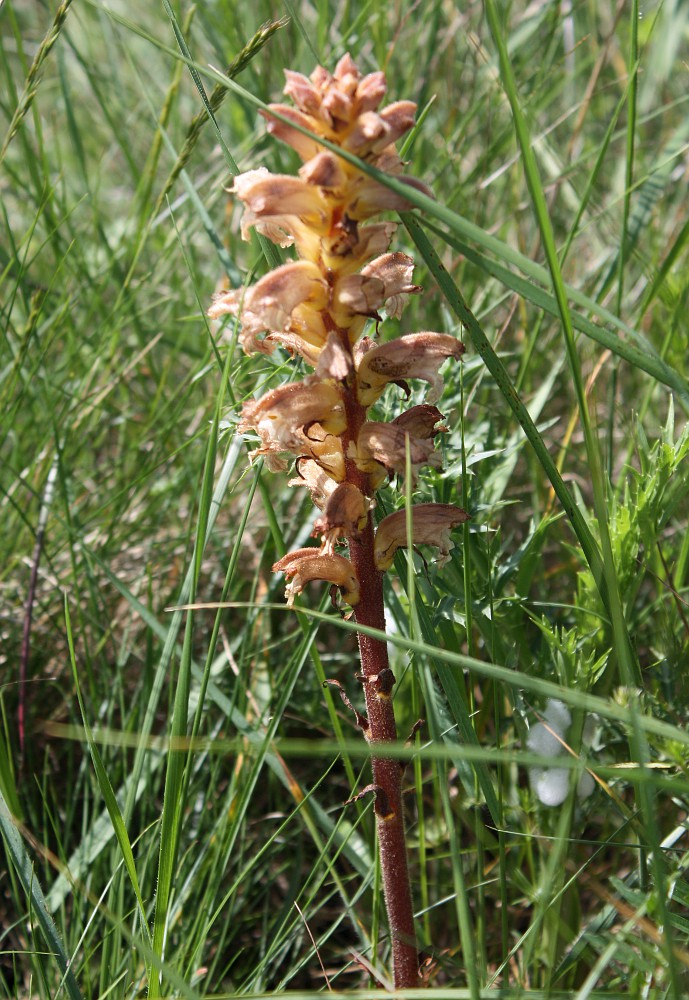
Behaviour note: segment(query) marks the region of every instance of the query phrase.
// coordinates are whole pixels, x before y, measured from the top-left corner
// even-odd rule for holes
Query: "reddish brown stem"
[[[384,894],[391,934],[394,984],[397,989],[419,987],[418,962],[402,803],[402,769],[398,760],[373,756],[372,760],[373,784],[376,794],[376,819]],[[366,736],[373,744],[394,742],[398,739],[391,691],[392,677],[390,671],[386,643],[359,633],[359,644],[369,725]],[[350,556],[360,582],[361,594],[355,612],[357,623],[385,631],[382,576],[375,566],[373,554],[373,527],[370,515],[367,528],[360,538],[350,540]]]

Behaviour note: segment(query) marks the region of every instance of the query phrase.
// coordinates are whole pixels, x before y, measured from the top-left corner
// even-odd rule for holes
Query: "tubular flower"
[[[433,438],[436,434],[447,432],[447,428],[439,422],[444,418],[442,414],[435,406],[427,404],[420,404],[405,411],[392,421],[393,425],[401,427],[418,438],[424,439]]]
[[[293,342],[290,337],[298,337],[301,329],[317,324],[320,312],[328,303],[328,288],[317,266],[309,261],[303,260],[288,263],[267,274],[245,293],[239,289],[233,289],[216,296],[209,312],[210,318],[218,318],[224,314],[238,315],[241,309],[242,325],[240,341],[246,353],[260,352],[268,354],[274,350],[278,341],[289,347]],[[257,335],[266,334],[263,340],[259,341]]]
[[[411,544],[428,544],[438,548],[441,562],[447,561],[450,550],[450,533],[453,528],[468,520],[468,514],[460,508],[448,504],[428,503],[411,507],[412,523],[412,535]],[[375,561],[379,570],[387,570],[391,565],[397,548],[409,546],[407,531],[407,511],[403,508],[384,518],[379,525],[375,540]]]
[[[288,485],[293,486],[306,486],[309,490],[312,501],[317,508],[323,511],[328,500],[337,487],[338,483],[329,473],[324,470],[318,462],[310,458],[303,458],[296,461],[297,477],[289,480]]]
[[[364,355],[358,368],[359,398],[363,405],[370,406],[381,394],[387,384],[411,378],[421,379],[430,383],[431,391],[427,396],[433,403],[441,393],[443,385],[439,372],[440,365],[450,357],[457,359],[461,357],[465,349],[463,344],[450,335],[430,332],[423,332],[405,336],[375,347]]]
[[[399,318],[405,303],[403,296],[420,292],[421,286],[412,284],[410,280],[413,269],[413,259],[402,253],[388,253],[369,263],[357,274],[347,275],[339,282],[335,293],[337,302],[344,312],[378,318],[377,310],[385,303],[388,314],[391,318]]]
[[[415,484],[419,467],[425,464],[439,469],[442,457],[435,450],[432,438],[418,438],[401,426],[394,423],[367,421],[359,432],[356,463],[360,469],[375,476],[380,465],[388,475],[405,473],[408,446],[413,485]]]
[[[337,486],[328,499],[323,515],[314,524],[314,535],[321,536],[324,550],[332,553],[338,540],[342,538],[358,537],[366,526],[368,513],[373,503],[353,483],[343,482]]]
[[[414,126],[415,104],[404,99],[381,107],[387,86],[382,72],[362,75],[349,55],[344,55],[332,73],[318,66],[309,77],[288,70],[284,94],[294,104],[271,104],[264,114],[268,132],[294,149],[302,160],[298,176],[274,175],[262,167],[236,176],[230,193],[244,205],[241,233],[247,239],[251,228],[282,247],[293,247],[294,259],[278,267],[250,287],[223,292],[211,303],[210,318],[235,317],[244,352],[271,355],[278,347],[301,359],[312,371],[301,381],[285,385],[243,404],[238,433],[255,432],[261,443],[252,454],[264,456],[269,467],[277,471],[293,458],[295,473],[288,484],[306,487],[319,513],[312,532],[321,545],[289,552],[271,567],[287,579],[286,598],[290,605],[311,581],[325,581],[352,609],[357,625],[367,719],[357,712],[357,720],[373,746],[398,740],[391,695],[395,683],[382,634],[385,630],[382,577],[400,546],[435,544],[442,560],[450,554],[451,530],[470,516],[454,505],[430,503],[411,507],[412,537],[407,539],[407,511],[399,510],[382,520],[376,531],[373,515],[375,491],[389,478],[410,468],[414,486],[422,466],[441,467],[441,454],[434,448],[435,435],[444,431],[442,413],[432,404],[442,390],[441,365],[462,356],[465,346],[448,332],[418,332],[380,343],[366,334],[366,327],[386,316],[390,325],[400,317],[408,297],[422,291],[413,281],[413,259],[405,253],[389,250],[396,224],[373,219],[381,212],[410,209],[405,191],[431,192],[419,181],[403,175],[403,166],[394,144]],[[419,970],[404,834],[401,772],[395,761],[372,755],[373,785],[380,840],[381,871],[389,917],[395,988],[416,988]],[[390,423],[378,421],[368,411],[392,382],[409,394],[407,380],[428,382],[428,402],[412,406]],[[396,180],[395,192],[329,148],[337,147]]]
[[[328,434],[338,435],[345,429],[346,424],[341,394],[335,385],[328,381],[308,379],[303,382],[289,384],[270,391],[263,398],[245,403],[238,429],[241,434],[253,428],[258,434],[263,444],[256,454],[289,452],[300,454],[306,448],[323,445]]]
[[[351,606],[355,606],[359,599],[359,582],[350,561],[339,555],[313,548],[306,548],[292,551],[272,566],[273,572],[283,572],[289,582],[285,594],[290,605],[296,596],[301,593],[308,583],[315,580],[327,581],[338,587],[343,597]]]

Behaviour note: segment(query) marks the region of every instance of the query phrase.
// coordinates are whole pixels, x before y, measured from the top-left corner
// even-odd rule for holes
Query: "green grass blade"
[[[545,444],[528,411],[521,400],[504,365],[493,349],[484,332],[464,301],[459,291],[430,243],[416,217],[408,213],[403,216],[404,224],[426,264],[454,313],[469,332],[473,345],[488,368],[505,400],[517,419],[534,451],[572,525],[595,579],[600,586],[602,596],[606,589],[600,551],[587,523],[552,459]]]
[[[626,685],[641,687],[640,667],[627,630],[613,557],[608,522],[607,491],[599,444],[591,422],[574,335],[567,294],[563,281],[548,208],[537,165],[530,133],[521,108],[507,48],[499,23],[494,0],[486,0],[486,12],[492,35],[498,51],[502,78],[510,104],[527,182],[545,251],[553,287],[562,323],[562,329],[583,431],[587,458],[590,467],[594,506],[601,541],[603,578],[595,577],[608,612],[622,679]]]
[[[68,599],[65,593],[65,623],[72,673],[86,738],[97,778],[120,850],[139,908],[142,929],[148,934],[148,918],[145,905],[142,897],[133,854],[128,834],[119,806],[88,721],[82,694],[75,652]]]
[[[71,960],[67,955],[61,938],[47,908],[44,895],[33,870],[33,866],[4,798],[0,790],[0,827],[8,856],[18,876],[24,891],[44,935],[50,950],[50,954],[60,968],[65,989],[71,1000],[84,1000],[71,967]]]
[[[680,395],[687,391],[686,381],[657,355],[630,341],[621,339],[618,335],[593,322],[583,312],[571,311],[572,327],[634,367],[646,372],[656,380],[672,389]],[[499,262],[477,250],[469,243],[425,221],[423,226],[486,273],[496,278],[500,283],[543,312],[556,318],[560,315],[556,299],[552,293],[531,281],[519,276]]]

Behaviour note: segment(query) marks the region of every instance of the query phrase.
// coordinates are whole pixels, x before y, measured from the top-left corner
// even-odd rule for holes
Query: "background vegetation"
[[[294,156],[266,135],[254,102],[279,98],[285,67],[308,73],[350,51],[364,71],[386,70],[390,99],[416,99],[422,122],[405,151],[409,170],[435,192],[399,227],[396,247],[415,253],[423,291],[404,312],[401,330],[450,330],[467,341],[466,361],[445,376],[445,470],[421,476],[421,499],[463,502],[473,516],[447,565],[402,557],[388,593],[401,733],[424,717],[406,772],[415,900],[430,986],[458,997],[502,987],[502,996],[686,996],[689,991],[687,748],[689,610],[687,314],[689,5],[618,3],[287,2],[138,3],[6,1],[0,10],[1,365],[0,402],[1,825],[7,856],[0,874],[0,992],[10,997],[132,997],[150,993],[190,997],[384,986],[387,944],[368,802],[341,805],[368,778],[365,749],[343,707],[321,683],[337,677],[358,705],[353,635],[314,590],[308,616],[285,612],[272,561],[308,540],[313,516],[303,494],[249,461],[233,427],[242,399],[293,376],[285,357],[247,359],[203,317],[216,286],[266,269],[260,247],[239,241],[238,214],[224,192],[235,167],[294,170]],[[597,775],[593,794],[548,809],[529,786],[529,765],[550,763],[527,749],[525,737],[554,696],[567,703],[574,719],[558,764]],[[215,92],[216,125],[207,122],[198,86],[210,97],[226,69],[242,89]],[[172,607],[221,600],[242,606],[186,612]],[[404,502],[391,488],[386,506]]]

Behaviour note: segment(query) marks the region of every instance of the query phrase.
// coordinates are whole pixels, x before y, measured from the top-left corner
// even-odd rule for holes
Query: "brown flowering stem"
[[[373,785],[383,793],[376,796],[376,819],[384,894],[390,929],[393,963],[393,979],[397,989],[419,987],[419,964],[417,951],[402,802],[402,768],[395,758],[381,758],[374,755],[372,761]],[[386,679],[391,677],[386,643],[358,632],[358,638],[369,726],[365,737],[372,744],[396,742],[398,737],[390,686]],[[356,622],[385,632],[382,574],[375,566],[373,555],[373,529],[370,514],[368,525],[359,540],[350,539],[350,557],[360,582],[360,600],[355,610]]]
[[[441,365],[461,358],[465,347],[447,332],[421,331],[380,341],[378,327],[383,309],[389,321],[399,319],[406,299],[422,290],[412,282],[413,260],[406,253],[388,252],[395,227],[393,223],[369,221],[383,211],[409,209],[406,188],[426,189],[422,183],[401,174],[404,165],[394,145],[414,124],[415,104],[404,99],[380,108],[386,87],[381,71],[362,75],[348,53],[341,58],[332,74],[319,65],[309,77],[287,70],[285,92],[295,105],[270,105],[267,129],[297,152],[303,162],[297,176],[272,174],[263,167],[235,176],[232,191],[244,204],[241,232],[247,239],[250,230],[282,246],[294,246],[295,259],[276,267],[249,288],[228,288],[217,294],[208,313],[215,321],[227,315],[241,318],[239,341],[246,352],[269,354],[280,348],[300,357],[312,370],[302,381],[286,383],[244,403],[237,430],[257,434],[260,445],[252,454],[263,457],[274,471],[287,470],[287,455],[295,461],[290,485],[307,487],[320,513],[312,528],[321,545],[295,549],[274,563],[273,571],[285,573],[288,603],[315,580],[330,584],[333,597],[351,606],[358,624],[385,633],[382,578],[400,547],[431,545],[438,549],[440,566],[452,548],[450,532],[469,516],[453,504],[423,503],[392,512],[374,529],[372,512],[376,490],[396,475],[408,475],[413,488],[421,467],[442,465],[433,438],[444,430],[441,413],[433,404],[442,391]],[[376,755],[376,748],[398,742],[392,698],[394,682],[384,641],[358,633],[367,718],[355,710],[357,722],[372,748],[372,781],[361,794],[374,793],[381,868],[390,929],[395,988],[414,988],[420,983],[402,804],[402,768],[398,760]],[[410,380],[428,383],[426,402],[408,407],[394,421],[382,422],[369,412],[390,385],[411,396]],[[329,149],[333,146],[402,181],[404,192],[391,192]],[[364,334],[369,320],[375,320],[375,337]],[[352,707],[338,682],[345,705]]]

